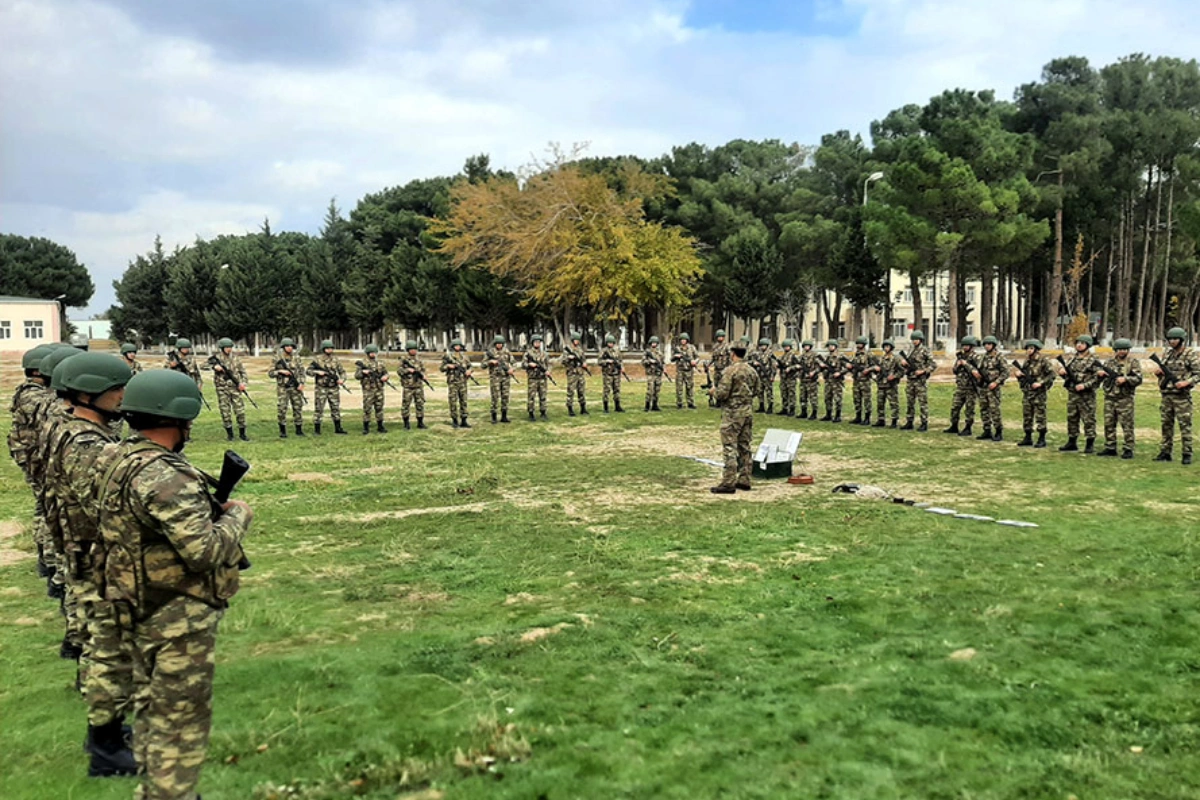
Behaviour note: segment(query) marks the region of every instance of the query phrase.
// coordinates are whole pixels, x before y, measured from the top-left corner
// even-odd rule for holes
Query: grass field
[[[805,432],[800,465],[817,477],[811,488],[758,481],[753,492],[725,498],[708,494],[717,470],[678,456],[719,457],[715,412],[705,409],[642,414],[640,385],[633,384],[627,414],[568,419],[556,392],[549,423],[528,423],[520,386],[514,424],[491,426],[477,389],[471,431],[452,431],[442,397],[431,401],[429,431],[401,431],[396,411],[390,435],[362,437],[357,408],[346,413],[351,436],[276,440],[271,395],[259,387],[249,443],[237,447],[255,466],[239,492],[257,511],[247,548],[255,562],[223,623],[219,640],[214,734],[201,788],[206,798],[700,798],[1200,798],[1200,504],[1196,469],[1150,462],[1157,448],[1157,396],[1140,393],[1138,457],[1133,462],[1055,453],[1064,436],[1062,391],[1055,389],[1050,450],[1018,449],[1019,399],[1009,387],[1007,443],[794,421],[785,426]],[[0,798],[127,798],[129,780],[88,781],[81,747],[85,708],[71,690],[74,666],[56,657],[62,627],[27,554],[31,499],[7,459],[0,469],[0,530],[10,563],[0,571]],[[858,481],[967,512],[1037,522],[1035,529],[939,517],[917,509],[829,493],[842,481]],[[214,469],[225,446],[216,415],[204,412],[187,454]],[[932,388],[932,429],[945,427],[951,387]],[[755,435],[787,420],[759,417]]]

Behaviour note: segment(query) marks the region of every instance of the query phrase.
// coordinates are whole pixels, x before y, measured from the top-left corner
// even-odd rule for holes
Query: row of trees
[[[987,91],[948,90],[922,106],[905,105],[871,124],[871,145],[844,131],[826,135],[815,148],[774,141],[735,141],[716,147],[690,143],[658,158],[588,158],[579,149],[552,154],[515,174],[493,170],[486,155],[471,157],[458,176],[422,179],[364,196],[345,218],[332,202],[319,235],[261,231],[203,241],[167,254],[159,244],[132,262],[117,286],[114,325],[154,342],[174,333],[250,336],[294,334],[361,340],[394,325],[433,331],[505,332],[627,326],[635,338],[675,328],[699,310],[718,320],[759,319],[774,333],[799,327],[809,302],[832,329],[846,309],[890,308],[890,292],[923,285],[936,273],[949,276],[950,295],[938,304],[956,338],[965,333],[968,280],[982,280],[979,333],[1013,338],[1020,330],[1056,340],[1066,317],[1095,332],[1152,341],[1169,325],[1200,328],[1200,71],[1196,62],[1136,55],[1096,70],[1082,57],[1055,60],[1008,102]],[[922,291],[913,291],[914,317],[923,318]],[[908,276],[896,286],[888,270]]]

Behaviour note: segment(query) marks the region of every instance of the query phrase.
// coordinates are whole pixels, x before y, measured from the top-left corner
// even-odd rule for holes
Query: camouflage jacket
[[[294,389],[302,391],[306,374],[303,362],[298,353],[295,349],[290,356],[281,350],[276,354],[276,358],[268,373],[269,377],[275,380],[279,390]],[[292,373],[289,375],[281,374],[281,370]]]
[[[994,382],[999,386],[1005,382],[1009,375],[1008,364],[1002,352],[998,347],[989,353],[986,349],[979,355],[978,368],[984,379],[985,386]]]
[[[1046,392],[1051,388],[1058,374],[1048,359],[1040,355],[1038,357],[1028,359],[1025,363],[1025,371],[1030,378],[1021,380],[1022,391],[1029,392]],[[1040,383],[1041,387],[1035,391],[1032,387],[1032,383]]]
[[[726,414],[750,411],[753,399],[761,392],[761,381],[757,372],[745,361],[732,364],[724,371],[715,392],[715,396]]]
[[[819,354],[812,350],[806,352],[802,352],[797,356],[800,367],[800,379],[808,381],[815,381],[819,378],[820,367],[818,362]]]
[[[30,450],[36,433],[35,426],[35,416],[40,405],[50,393],[46,386],[33,379],[27,379],[25,383],[20,384],[14,393],[10,408],[12,426],[7,439],[11,456],[21,470],[26,473]]]
[[[1138,386],[1142,383],[1143,379],[1141,368],[1139,361],[1131,356],[1121,359],[1114,356],[1101,364],[1100,369],[1106,374],[1102,379],[1102,385],[1106,396],[1121,397],[1134,395]],[[1125,383],[1117,383],[1118,377],[1126,377]]]
[[[869,380],[872,376],[876,361],[875,357],[868,351],[864,349],[863,351],[856,350],[850,358],[849,362],[851,369],[851,376],[856,381],[862,381]]]
[[[690,372],[694,370],[698,364],[699,360],[699,355],[697,349],[689,343],[678,347],[673,352],[671,360],[675,363],[677,375],[681,371],[686,372]]]
[[[748,354],[745,360],[758,374],[760,381],[765,383],[773,381],[775,373],[774,353],[769,349],[759,349],[757,348]]]
[[[907,363],[906,372],[910,381],[924,381],[929,379],[937,365],[928,348],[922,344],[914,345],[906,359]],[[920,372],[924,373],[919,375],[914,373]]]
[[[486,354],[485,366],[488,370],[490,379],[499,380],[509,378],[514,366],[514,356],[506,347],[498,351],[494,348]]]
[[[332,354],[328,355],[322,353],[312,359],[306,373],[313,378],[317,386],[326,389],[335,388],[346,379],[346,372],[337,356]],[[318,371],[325,374],[318,375]]]
[[[99,529],[104,551],[102,593],[108,600],[128,603],[136,619],[144,620],[173,598],[186,597],[222,609],[238,588],[238,562],[242,555],[241,542],[250,525],[248,512],[238,505],[223,513],[209,492],[209,478],[182,457],[138,435],[104,448],[93,463],[92,474],[99,512]]]
[[[1165,395],[1181,396],[1189,393],[1200,380],[1200,357],[1195,350],[1182,347],[1178,350],[1173,350],[1169,347],[1161,359],[1177,381],[1182,380],[1189,381],[1192,385],[1184,389],[1177,389],[1173,385],[1168,386],[1165,376],[1158,377],[1160,391]]]
[[[132,359],[123,356],[122,359],[129,367],[133,375],[143,371],[143,365],[136,358]]]
[[[890,352],[885,352],[876,359],[876,366],[875,379],[880,386],[886,386],[897,385],[903,376],[903,369],[898,355],[894,350]]]
[[[35,491],[40,499],[45,500],[45,478],[51,452],[51,444],[59,427],[73,418],[71,408],[51,392],[36,410],[35,421],[36,429],[31,439],[28,454],[27,469]]]
[[[827,350],[824,355],[820,357],[824,365],[820,366],[820,370],[826,382],[844,382],[847,372],[847,365],[849,360],[839,352],[829,353]]]
[[[585,373],[586,355],[583,347],[576,347],[573,343],[565,346],[562,353],[562,361],[566,370],[568,375],[579,375]]]
[[[614,375],[621,375],[623,363],[621,353],[615,345],[607,344],[598,354],[597,362],[603,374],[611,376]]]
[[[233,353],[227,355],[219,352],[210,356],[205,363],[205,369],[212,370],[214,374],[214,385],[228,388],[235,388],[239,385],[244,385],[248,383],[246,372],[239,356]]]
[[[397,373],[400,377],[402,387],[408,389],[415,389],[420,387],[425,374],[425,367],[419,355],[409,355],[406,350],[400,357],[397,367]]]
[[[57,551],[65,551],[70,557],[74,573],[71,577],[94,582],[97,576],[90,574],[90,551],[98,542],[98,510],[94,505],[92,465],[104,446],[115,442],[119,439],[108,427],[71,415],[54,430],[47,452],[45,502],[48,531]]]
[[[1066,375],[1063,379],[1068,392],[1075,392],[1077,384],[1083,386],[1083,392],[1095,391],[1100,381],[1097,375],[1100,366],[1100,362],[1089,350],[1082,354],[1077,353],[1074,357],[1066,361]],[[1062,363],[1055,363],[1056,369],[1062,367]]]
[[[202,374],[197,364],[194,352],[186,355],[182,355],[177,351],[173,350],[168,352],[167,356],[163,364],[163,368],[173,369],[182,372],[192,378],[198,386],[203,386],[203,381]]]
[[[780,374],[781,380],[794,380],[799,373],[801,364],[799,355],[792,349],[785,348],[782,354],[778,357],[776,361]]]
[[[474,368],[465,350],[456,352],[452,350],[444,353],[439,371],[446,373],[448,383],[455,385],[465,384],[469,378],[467,374]]]
[[[718,371],[722,371],[730,366],[732,362],[732,354],[728,342],[723,342],[714,345],[711,355],[710,362],[713,368]]]
[[[642,361],[647,376],[662,376],[665,372],[665,357],[662,351],[656,348],[648,348],[644,351]]]
[[[377,357],[373,359],[369,356],[355,362],[356,369],[354,375],[355,379],[361,382],[363,390],[382,389],[389,372],[385,364]]]
[[[548,352],[544,348],[538,349],[531,347],[525,351],[522,361],[522,367],[526,370],[529,380],[545,380],[546,376],[550,370],[550,360]]]
[[[970,353],[961,349],[955,353],[955,359],[953,365],[953,370],[956,386],[960,388],[977,388],[979,384],[972,371],[978,371],[979,365],[979,356],[973,349]]]

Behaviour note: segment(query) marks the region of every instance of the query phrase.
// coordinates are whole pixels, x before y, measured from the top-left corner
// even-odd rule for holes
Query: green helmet
[[[659,337],[655,336],[651,336],[649,340],[650,345],[651,344],[658,344],[659,342]]]
[[[1181,327],[1176,326],[1171,328],[1167,333],[1166,338],[1169,339],[1176,339],[1183,340],[1187,338],[1186,331]]]
[[[333,349],[334,347],[332,340],[325,339],[321,343],[319,349],[323,351],[327,349]]]
[[[282,347],[295,347],[296,345],[293,339],[289,337],[286,337],[281,340],[280,345]]]
[[[1076,343],[1083,343],[1090,347],[1094,345],[1094,340],[1092,336],[1085,334],[1077,336]]]
[[[1119,338],[1113,344],[1113,350],[1132,350],[1132,341],[1126,338]]]
[[[571,340],[573,341],[577,340],[581,340],[582,336],[579,331],[571,331],[570,336]]]
[[[788,338],[788,339],[783,340],[782,345],[785,348],[792,348],[796,345],[793,339]]]
[[[459,338],[455,338],[450,343],[451,347],[462,347],[464,342]]]
[[[219,349],[232,348],[234,344],[233,340],[227,337],[223,337],[218,340],[217,345]]]
[[[679,335],[679,339],[682,341],[690,341],[690,337],[688,333],[684,332]]]
[[[531,342],[543,342],[544,340],[542,334],[533,334],[531,338]]]
[[[115,388],[126,385],[133,375],[126,363],[119,357],[97,352],[86,352],[62,362],[60,368],[63,389],[80,392],[95,396]]]
[[[979,343],[979,341],[975,336],[968,335],[963,338],[961,342],[962,346],[976,347]]]
[[[1039,350],[1043,349],[1043,344],[1040,340],[1036,339],[1028,339],[1025,343],[1025,349],[1032,348]]]
[[[80,350],[68,347],[69,348],[58,348],[54,349],[44,356],[39,365],[38,370],[43,376],[52,377],[56,367],[61,363],[67,359],[82,354]],[[55,387],[52,382],[52,388],[62,388],[61,386]]]
[[[616,340],[615,335],[609,334],[605,336],[605,344],[615,344]]]
[[[886,348],[890,348],[894,349],[895,345],[893,339],[885,339],[882,343],[882,347]]]
[[[983,338],[982,342],[984,345],[988,345],[999,346],[999,342],[996,336],[990,335]]]
[[[923,332],[918,329],[914,329],[910,335],[910,340],[921,341],[925,341],[925,336]]]
[[[751,337],[747,335],[742,335],[738,340],[740,344],[748,345],[751,341]]]
[[[22,368],[27,371],[38,371],[41,362],[45,357],[51,353],[53,349],[46,345],[39,345],[25,352],[22,358]]]
[[[815,346],[815,341],[811,339],[807,339],[802,342],[803,347],[811,347]]]
[[[715,338],[725,337],[726,333],[724,329],[719,329],[714,334]]]
[[[138,348],[136,344],[130,343],[123,343],[120,348],[120,354],[123,355],[130,353],[138,353]]]
[[[407,340],[405,343],[405,350],[418,350],[418,342],[411,340]]]
[[[128,381],[120,410],[124,413],[140,413],[158,417],[188,421],[197,418],[201,409],[201,391],[189,376],[174,370],[159,369],[146,371],[136,374]]]
[[[377,354],[379,351],[379,346],[373,343],[365,346],[364,349],[364,354]]]
[[[764,345],[769,346],[771,343],[771,339],[765,337],[760,338],[758,344],[763,347]]]
[[[506,342],[505,337],[501,335],[496,335],[493,340],[493,344],[505,344]]]
[[[869,344],[869,339],[865,336],[858,336],[855,341],[856,345],[865,345]]]
[[[826,348],[831,347],[838,347],[839,345],[838,341],[834,339],[830,339],[826,341],[825,346]]]
[[[190,340],[185,338],[178,338],[175,342],[174,347],[177,349],[191,349],[193,346]]]

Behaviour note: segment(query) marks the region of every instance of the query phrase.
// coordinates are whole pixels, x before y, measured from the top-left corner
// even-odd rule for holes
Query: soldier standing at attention
[[[676,366],[676,372],[675,381],[676,387],[677,409],[683,409],[685,401],[688,409],[695,409],[694,394],[694,374],[699,361],[699,356],[697,350],[690,342],[690,336],[686,332],[680,334],[678,347],[672,355],[672,360]]]
[[[137,345],[132,343],[123,343],[120,348],[120,353],[122,358],[126,363],[132,374],[136,374],[142,371],[143,367],[136,357],[138,352]]]
[[[649,338],[648,346],[643,355],[642,363],[645,369],[647,384],[645,404],[645,411],[660,411],[658,402],[665,370],[665,358],[659,347],[659,339],[656,335]]]
[[[440,370],[446,374],[448,386],[449,404],[453,427],[471,428],[468,422],[467,382],[472,376],[472,364],[468,356],[464,351],[462,340],[455,337],[451,342],[451,350],[444,354]]]
[[[356,362],[355,379],[360,381],[363,398],[363,435],[369,434],[372,413],[375,419],[378,433],[387,433],[384,420],[385,385],[390,379],[387,367],[378,357],[379,347],[373,343],[365,346],[364,351],[367,360]]]
[[[585,390],[587,373],[585,351],[581,345],[581,334],[577,331],[571,331],[570,342],[563,350],[562,359],[566,370],[567,384],[567,398],[566,402],[569,416],[575,416],[573,402],[577,397],[580,407],[580,414],[587,415]]]
[[[712,383],[714,387],[719,386],[724,370],[728,368],[731,363],[730,347],[726,342],[726,331],[720,328],[715,334],[715,343],[711,353],[710,362],[713,370]],[[718,406],[720,402],[716,397],[714,393],[710,392]]]
[[[928,431],[928,380],[937,365],[925,344],[925,337],[922,331],[914,330],[910,336],[913,346],[905,361],[908,378],[906,397],[907,406],[906,415],[906,424],[900,429],[913,431],[915,418],[918,412],[920,417],[919,433]]]
[[[734,494],[737,489],[749,490],[752,467],[751,454],[751,444],[753,436],[753,419],[752,402],[760,393],[758,373],[745,362],[746,348],[740,344],[731,349],[732,364],[723,372],[721,382],[711,392],[715,394],[722,411],[720,432],[724,461],[724,470],[721,483],[709,490],[715,494]]]
[[[10,405],[11,425],[7,440],[11,457],[21,471],[35,498],[33,537],[38,553],[38,575],[49,579],[55,567],[46,552],[47,548],[45,524],[45,514],[38,485],[30,469],[30,455],[35,442],[34,418],[37,410],[49,394],[48,386],[49,376],[43,376],[39,370],[41,360],[52,351],[43,344],[25,352],[21,358],[25,381],[17,386]]]
[[[759,374],[759,388],[757,413],[773,413],[773,394],[774,354],[770,351],[771,339],[762,336],[758,343],[758,347],[746,357],[746,362]],[[748,348],[749,344],[748,337],[744,337],[744,343]]]
[[[812,340],[803,340],[802,345],[802,353],[798,356],[799,366],[799,398],[800,412],[797,418],[817,420],[818,412],[820,367],[817,354],[812,351],[816,343]]]
[[[203,387],[202,375],[192,350],[192,343],[187,338],[177,338],[173,350],[168,352],[164,365],[165,368],[176,370],[191,377],[201,391]]]
[[[871,384],[872,372],[875,366],[874,359],[867,349],[870,340],[865,336],[856,337],[856,351],[849,361],[854,380],[852,390],[852,395],[855,411],[855,418],[851,424],[870,425],[872,399],[871,394]]]
[[[500,422],[509,424],[508,413],[511,383],[514,374],[512,353],[505,348],[506,342],[504,336],[496,335],[493,341],[493,347],[486,362],[489,371],[491,404],[491,421],[494,425],[497,421],[497,411],[500,411]]]
[[[131,377],[121,408],[135,435],[118,444],[107,446],[96,461],[100,534],[105,552],[105,597],[113,603],[132,644],[136,679],[134,744],[141,775],[137,798],[195,798],[211,730],[215,640],[219,623],[238,586],[238,562],[243,555],[241,542],[251,524],[252,510],[241,500],[216,504],[205,477],[181,453],[202,403],[196,385],[171,371],[150,371]]]
[[[836,423],[841,422],[845,375],[845,369],[842,363],[842,358],[838,352],[838,341],[830,338],[826,343],[827,356],[824,360],[825,366],[821,368],[825,382],[825,394],[824,398],[826,413],[820,420]]]
[[[345,384],[346,374],[341,362],[333,352],[333,341],[323,340],[320,347],[321,355],[312,360],[307,371],[309,376],[314,377],[316,386],[314,392],[314,432],[320,436],[325,405],[328,403],[335,428],[335,434],[345,435],[347,433],[342,426],[339,393],[341,387]]]
[[[1097,371],[1100,363],[1090,351],[1093,341],[1092,336],[1084,334],[1078,337],[1075,343],[1075,356],[1064,367],[1061,363],[1057,370],[1059,376],[1063,378],[1067,391],[1067,414],[1068,442],[1059,448],[1060,452],[1078,452],[1077,442],[1081,419],[1086,438],[1085,453],[1093,454],[1096,435],[1096,387],[1098,383]]]
[[[874,368],[877,384],[877,420],[873,426],[882,428],[887,425],[886,409],[890,405],[891,410],[891,428],[898,428],[900,378],[903,371],[899,358],[894,351],[894,343],[890,338],[882,342],[883,355],[879,357]]]
[[[605,346],[599,353],[597,362],[602,372],[603,394],[603,411],[608,414],[610,399],[613,399],[616,413],[623,413],[620,396],[621,392],[621,378],[624,371],[621,354],[616,345],[615,335],[608,334],[605,338]]]
[[[229,338],[221,338],[218,342],[218,352],[209,357],[206,366],[214,372],[214,385],[217,395],[219,409],[227,436],[227,441],[233,441],[233,421],[236,416],[240,439],[247,442],[245,408],[241,393],[246,390],[247,376],[239,357],[233,354],[233,341]]]
[[[402,417],[404,428],[410,431],[410,411],[415,403],[418,429],[427,429],[424,420],[425,399],[424,388],[426,379],[424,366],[418,355],[418,345],[416,341],[409,340],[405,344],[405,354],[401,356],[397,370],[403,391],[402,410]]]
[[[977,341],[974,336],[963,337],[959,351],[955,355],[953,371],[956,383],[950,410],[950,426],[942,433],[970,436],[972,431],[978,394],[978,358],[974,351]],[[965,426],[960,432],[959,425],[960,414],[965,417]]]
[[[1026,342],[1027,360],[1019,380],[1023,396],[1023,425],[1025,436],[1017,445],[1046,448],[1047,420],[1047,396],[1055,378],[1055,370],[1041,354],[1042,344],[1040,340],[1031,339]],[[1032,440],[1032,434],[1036,424],[1038,439],[1036,443]]]
[[[979,356],[977,363],[978,378],[981,384],[978,390],[983,432],[976,438],[982,440],[990,439],[997,442],[1003,441],[1002,405],[1002,386],[1008,376],[1008,367],[999,348],[999,343],[996,337],[990,335],[983,338],[984,353]]]
[[[1101,365],[1096,375],[1103,380],[1104,400],[1104,425],[1105,449],[1099,452],[1098,456],[1112,457],[1117,455],[1117,428],[1119,423],[1124,433],[1124,447],[1120,458],[1132,459],[1134,455],[1135,437],[1135,395],[1137,387],[1142,383],[1142,374],[1139,361],[1129,356],[1133,343],[1128,339],[1122,338],[1113,342],[1114,357]]]
[[[1156,370],[1161,396],[1161,420],[1162,440],[1156,461],[1170,461],[1172,456],[1174,427],[1178,423],[1181,447],[1181,463],[1189,466],[1192,462],[1193,449],[1192,432],[1192,390],[1200,379],[1200,358],[1195,351],[1184,348],[1185,330],[1180,327],[1174,327],[1167,332],[1168,347],[1163,360],[1165,368]]]
[[[542,419],[547,419],[546,411],[548,375],[550,367],[549,357],[544,347],[544,342],[542,334],[534,334],[531,338],[531,345],[526,351],[523,358],[523,367],[526,371],[527,395],[527,411],[531,421],[535,420],[535,404],[537,404]]]
[[[799,369],[799,356],[794,352],[795,341],[789,338],[782,342],[783,352],[777,360],[780,380],[780,391],[781,407],[778,415],[791,417],[796,414],[796,375]]]
[[[269,377],[276,381],[277,397],[277,420],[280,438],[287,438],[287,412],[290,404],[296,436],[303,437],[303,413],[304,394],[303,379],[305,374],[303,366],[295,351],[296,347],[294,339],[285,337],[281,341],[281,352],[268,373]]]

